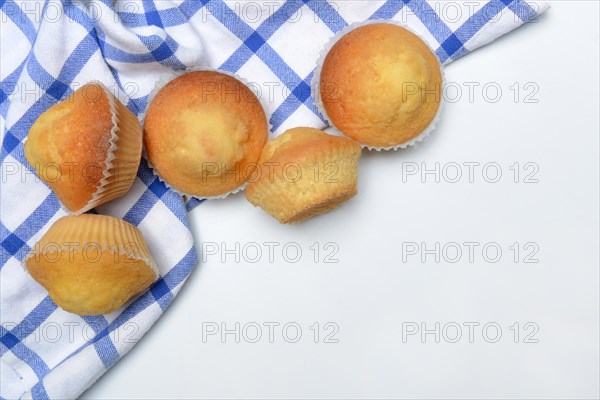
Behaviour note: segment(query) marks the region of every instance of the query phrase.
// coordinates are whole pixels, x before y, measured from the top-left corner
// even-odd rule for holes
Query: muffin
[[[110,313],[125,304],[128,300],[146,290],[158,277],[158,270],[140,231],[135,226],[114,217],[88,214],[61,217],[57,220],[26,256],[24,264],[32,277],[46,289],[54,302],[65,311],[88,316]]]
[[[166,84],[155,96],[147,111],[144,127],[144,142],[146,154],[150,163],[162,180],[181,193],[199,198],[214,197],[223,195],[243,185],[255,170],[257,161],[268,137],[268,126],[265,113],[258,99],[248,87],[232,76],[214,71],[194,71],[181,76]]]
[[[346,33],[329,50],[315,76],[317,80],[319,107],[334,127],[345,135],[370,148],[385,149],[404,147],[414,143],[432,128],[441,105],[442,83],[441,65],[435,53],[417,35],[402,27],[391,23],[374,23],[361,26]]]
[[[36,173],[51,189],[68,212],[79,214],[123,195],[129,190],[135,179],[141,158],[142,146],[142,128],[136,116],[129,110],[100,83],[90,83],[80,88],[65,100],[51,107],[41,115],[31,127],[24,145],[25,157]]]
[[[357,194],[358,161],[361,154],[361,148],[356,142],[343,137],[330,135],[316,129],[300,127],[289,130],[267,143],[260,157],[257,169],[245,191],[246,198],[255,206],[259,206],[282,223],[293,223],[302,221],[314,216],[325,213],[337,207]]]

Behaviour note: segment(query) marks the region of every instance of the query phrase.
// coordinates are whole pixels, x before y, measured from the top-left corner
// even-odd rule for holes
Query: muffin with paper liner
[[[40,115],[30,129],[24,145],[25,157],[36,173],[51,189],[68,212],[75,214],[80,214],[102,204],[122,196],[129,190],[135,179],[141,158],[142,146],[142,128],[136,116],[125,106],[100,82],[92,82],[80,88],[63,101],[54,105]]]
[[[159,88],[148,108],[144,122],[144,143],[146,156],[155,173],[170,188],[183,195],[199,198],[219,198],[242,189],[256,168],[256,163],[267,140],[269,128],[265,112],[258,98],[245,83],[232,74],[209,69],[190,71],[176,77]]]
[[[434,128],[438,120],[442,104],[443,73],[439,59],[423,38],[408,28],[391,21],[376,20],[351,25],[336,34],[325,47],[318,61],[312,84],[314,97],[318,108],[336,130],[358,142],[364,147],[376,150],[393,150],[406,147],[424,139]]]

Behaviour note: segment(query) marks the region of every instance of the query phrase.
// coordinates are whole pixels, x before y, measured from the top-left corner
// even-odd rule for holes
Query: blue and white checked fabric
[[[427,40],[444,64],[448,63],[535,18],[549,7],[546,2],[515,0],[463,1],[387,0],[325,2],[321,0],[257,1],[189,0],[185,1],[73,0],[0,0],[1,35],[0,74],[0,125],[3,135],[1,155],[0,291],[1,311],[0,342],[1,398],[75,398],[125,354],[170,304],[198,260],[186,213],[201,202],[193,199],[187,204],[158,180],[143,161],[132,190],[124,197],[98,208],[97,212],[120,217],[140,227],[159,266],[162,278],[148,291],[125,308],[106,316],[80,317],[60,310],[50,299],[45,291],[24,272],[19,262],[52,222],[64,214],[52,192],[37,178],[23,156],[23,142],[32,123],[45,110],[90,80],[102,80],[137,116],[143,115],[153,83],[166,71],[201,66],[224,69],[248,79],[266,105],[274,135],[297,125],[324,127],[324,122],[312,101],[310,84],[319,52],[333,34],[353,22],[387,17],[407,24]]]

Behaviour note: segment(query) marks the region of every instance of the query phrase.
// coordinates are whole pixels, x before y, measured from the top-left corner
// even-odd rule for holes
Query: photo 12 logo
[[[52,344],[60,342],[74,343],[93,342],[97,340],[99,334],[105,335],[114,343],[133,344],[137,343],[143,334],[138,324],[133,321],[126,321],[117,328],[102,332],[82,321],[64,321],[60,323],[52,321],[47,321],[39,325],[33,322],[21,321],[20,323],[10,322],[3,322],[2,325],[12,335],[18,338],[26,338],[27,343],[37,343]]]
[[[431,183],[442,183],[453,184],[466,183],[473,184],[480,183],[495,184],[501,182],[508,182],[516,184],[536,184],[540,183],[539,173],[540,167],[539,163],[527,161],[525,162],[516,162],[504,164],[492,161],[488,162],[474,161],[450,161],[448,162],[403,162],[401,165],[401,171],[402,183],[420,182],[424,184]]]
[[[477,263],[495,264],[504,259],[509,259],[515,264],[537,264],[541,261],[537,258],[540,248],[538,243],[534,242],[503,244],[493,241],[487,242],[467,241],[465,242],[402,242],[401,247],[402,259],[402,263],[416,263],[414,262],[426,263],[430,262],[455,264],[461,262],[465,262],[470,264]]]
[[[338,243],[334,242],[303,244],[296,242],[254,242],[235,242],[231,243],[221,242],[202,242],[202,262],[206,264],[209,260],[213,260],[223,263],[229,262],[254,264],[259,262],[271,264],[278,263],[286,263],[295,264],[303,260],[308,262],[330,264],[336,264],[340,262],[338,258],[340,247]]]
[[[202,322],[202,343],[216,342],[225,343],[273,343],[280,342],[293,344],[303,341],[308,341],[314,343],[334,344],[339,343],[338,335],[340,328],[336,322],[332,322],[304,324],[292,321],[282,322],[235,322],[231,323],[223,322]]]
[[[527,322],[523,323],[515,322],[509,325],[503,325],[497,322],[491,321],[487,322],[436,322],[432,323],[424,322],[402,322],[402,343],[414,342],[419,343],[475,343],[479,342],[486,343],[497,343],[503,340],[509,340],[515,343],[534,344],[539,343],[538,335],[540,328],[536,322]]]

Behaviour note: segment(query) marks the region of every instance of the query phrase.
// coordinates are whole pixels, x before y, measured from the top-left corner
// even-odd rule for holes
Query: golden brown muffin
[[[135,115],[130,111],[103,86],[97,83],[91,83],[80,88],[65,100],[52,106],[40,116],[31,128],[24,146],[25,157],[37,174],[54,192],[65,208],[74,213],[78,214],[121,196],[129,190],[135,178],[141,157],[142,145],[142,129]]]
[[[57,220],[29,253],[25,259],[24,263],[31,276],[47,290],[50,296],[57,305],[66,311],[81,315],[97,315],[109,313],[120,307],[133,297],[146,290],[158,277],[158,271],[141,233],[135,226],[114,217],[100,215],[84,214],[63,217]]]
[[[257,169],[245,191],[246,198],[254,205],[260,207],[283,223],[291,223],[298,222],[329,211],[337,207],[354,196],[357,192],[358,161],[361,154],[361,147],[355,142],[346,138],[327,134],[317,129],[300,127],[289,130],[267,143],[261,155]]]
[[[168,83],[159,91],[149,107],[144,124],[145,137],[144,141],[148,159],[161,178],[178,191],[198,197],[212,197],[227,193],[241,186],[253,172],[268,135],[267,120],[263,109],[254,93],[240,81],[226,74],[213,71],[198,71],[185,74]]]
[[[441,103],[442,77],[440,64],[435,54],[417,35],[397,25],[382,23],[364,25],[349,32],[337,41],[325,57],[320,74],[319,95],[330,122],[342,133],[367,146],[378,148],[390,148],[410,142],[427,129],[434,120]]]

